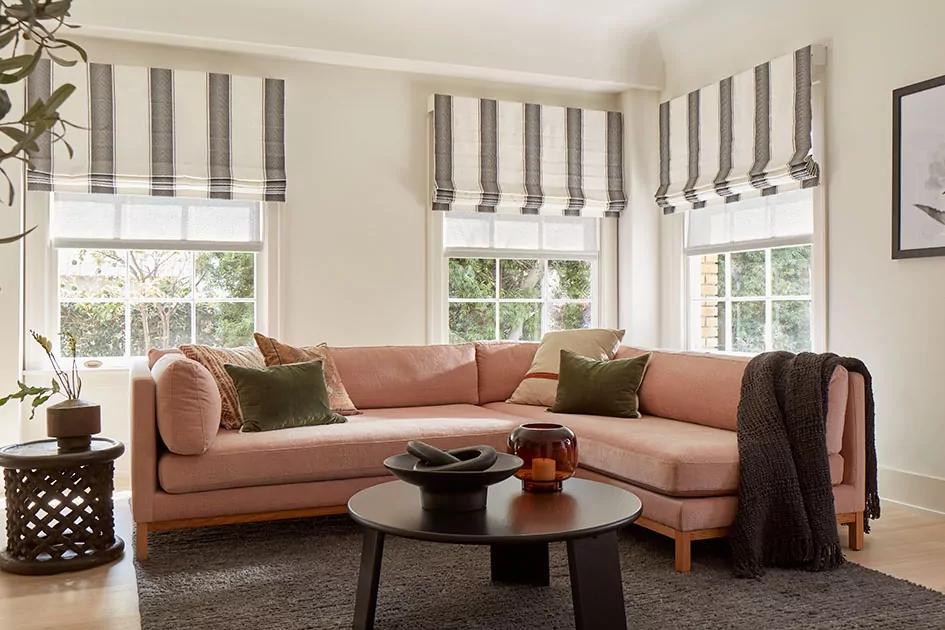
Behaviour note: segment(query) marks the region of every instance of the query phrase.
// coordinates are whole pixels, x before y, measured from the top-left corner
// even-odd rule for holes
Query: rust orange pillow
[[[323,343],[316,346],[304,346],[298,347],[285,344],[256,332],[254,336],[257,345],[264,358],[266,367],[307,362],[315,360],[322,360],[326,385],[328,389],[329,400],[332,411],[341,415],[357,415],[361,413],[355,406],[348,395],[327,345]]]

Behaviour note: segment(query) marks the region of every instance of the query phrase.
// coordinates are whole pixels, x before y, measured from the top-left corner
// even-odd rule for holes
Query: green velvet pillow
[[[548,410],[557,413],[586,414],[630,418],[640,418],[638,395],[650,357],[649,353],[632,358],[601,361],[581,356],[567,350],[561,350],[560,364],[555,404]]]
[[[235,384],[243,419],[242,432],[256,432],[304,426],[322,425],[347,422],[344,417],[331,411],[322,360],[314,360],[309,362],[258,368],[251,368],[228,364],[223,366]]]

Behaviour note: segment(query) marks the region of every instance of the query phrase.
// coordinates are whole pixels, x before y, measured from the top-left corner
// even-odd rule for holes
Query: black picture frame
[[[893,127],[892,150],[893,154],[892,209],[892,256],[893,260],[945,256],[945,246],[935,247],[902,249],[903,190],[902,175],[902,152],[903,148],[902,133],[903,124],[902,117],[902,101],[904,97],[931,90],[940,89],[945,90],[945,75],[893,90]],[[943,116],[942,131],[945,135],[945,116]],[[941,207],[945,210],[945,196]],[[941,217],[945,219],[945,211]],[[935,219],[944,223],[941,219]]]

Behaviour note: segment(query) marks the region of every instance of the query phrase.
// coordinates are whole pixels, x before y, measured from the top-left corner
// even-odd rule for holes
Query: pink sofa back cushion
[[[411,407],[451,404],[478,404],[478,379],[475,346],[471,343],[454,345],[329,348],[342,381],[354,405],[360,409]]]
[[[476,342],[476,358],[478,370],[478,404],[504,402],[510,397],[521,382],[531,365],[538,347],[538,343],[506,342]]]
[[[734,431],[737,430],[737,413],[741,392],[742,377],[750,358],[692,353],[653,352],[640,392],[640,408],[642,413]],[[841,449],[850,376],[845,368],[837,367],[831,379],[828,392],[827,435],[828,454],[838,454]],[[650,351],[621,346],[614,358],[628,358]]]
[[[742,376],[749,359],[744,358],[715,355],[662,352],[653,352],[640,391],[640,409],[642,413],[734,431],[737,427],[737,409],[740,397]],[[614,358],[626,358],[643,354],[645,350],[621,346]]]

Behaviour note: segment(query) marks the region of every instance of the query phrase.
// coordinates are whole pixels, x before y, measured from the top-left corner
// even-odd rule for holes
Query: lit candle
[[[538,482],[549,482],[555,480],[556,461],[551,458],[532,458],[532,480]]]

